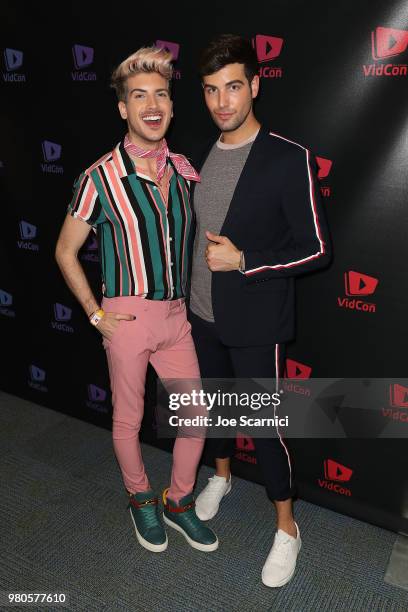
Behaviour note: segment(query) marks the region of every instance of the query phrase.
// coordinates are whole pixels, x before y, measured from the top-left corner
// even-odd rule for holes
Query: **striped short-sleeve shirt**
[[[184,296],[188,269],[188,247],[192,216],[189,194],[190,182],[182,177],[172,164],[167,206],[154,182],[149,177],[136,172],[135,166],[126,151],[122,140],[113,151],[103,157],[81,174],[74,186],[74,195],[67,209],[71,215],[88,222],[96,232],[101,262],[104,297],[112,297],[136,295],[147,299],[162,300],[178,299]]]

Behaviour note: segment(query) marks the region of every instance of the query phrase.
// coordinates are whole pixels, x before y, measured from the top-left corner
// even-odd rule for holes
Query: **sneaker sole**
[[[205,522],[210,520],[216,516],[219,510],[219,504],[215,513],[208,517],[204,518],[203,517],[199,515],[199,506],[197,506],[197,499],[196,502],[196,507],[195,505],[197,515],[200,519],[201,520]],[[226,491],[220,501],[221,504],[221,500],[231,491],[232,487],[231,481]]]
[[[284,586],[286,584],[291,580],[294,574],[296,569],[296,564],[293,570],[290,575],[278,583],[270,584],[264,581],[263,577],[261,576],[262,583],[266,586],[272,588]],[[299,554],[301,547],[301,541],[300,543],[298,553]]]
[[[162,544],[153,544],[147,541],[140,533],[137,528],[137,526],[132,513],[130,507],[129,510],[135,530],[137,539],[141,546],[148,550],[152,552],[161,552],[167,549],[168,543],[167,533],[166,535],[166,541]]]
[[[205,552],[209,552],[214,551],[218,548],[219,542],[217,537],[215,542],[211,544],[203,544],[196,541],[189,537],[187,533],[177,524],[168,519],[163,512],[163,519],[166,524],[181,533],[185,538],[190,545],[192,547],[197,550]]]

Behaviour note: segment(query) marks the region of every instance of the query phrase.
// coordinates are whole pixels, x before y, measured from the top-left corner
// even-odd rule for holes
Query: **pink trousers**
[[[197,358],[191,334],[191,326],[187,319],[184,299],[169,301],[147,300],[136,296],[103,298],[102,307],[106,312],[135,315],[136,319],[132,321],[121,320],[111,339],[103,341],[107,356],[111,383],[113,410],[113,446],[121,469],[123,480],[127,490],[132,493],[145,491],[151,488],[144,466],[139,440],[139,433],[144,411],[145,382],[147,366],[150,362],[161,379],[200,379],[200,373]],[[198,463],[201,456],[205,439],[204,434],[197,437],[177,437],[174,445],[171,481],[168,496],[177,502],[192,491],[194,485]]]

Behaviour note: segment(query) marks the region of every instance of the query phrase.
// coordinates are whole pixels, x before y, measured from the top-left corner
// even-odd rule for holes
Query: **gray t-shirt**
[[[229,145],[218,140],[212,148],[200,172],[201,182],[196,184],[194,194],[194,206],[197,223],[193,254],[190,303],[190,307],[194,314],[207,321],[214,322],[211,293],[211,272],[208,268],[205,258],[205,252],[208,242],[205,232],[207,230],[219,235],[231,202],[235,188],[250,151],[252,144],[256,137],[257,132],[247,140],[237,145]]]

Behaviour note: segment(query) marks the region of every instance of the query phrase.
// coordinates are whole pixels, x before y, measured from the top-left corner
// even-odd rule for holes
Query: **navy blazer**
[[[295,276],[327,266],[331,257],[330,239],[316,175],[316,162],[311,153],[302,146],[271,132],[262,126],[252,146],[236,187],[220,234],[229,238],[245,254],[245,274],[238,271],[212,272],[212,303],[216,328],[222,341],[229,346],[243,346],[282,343],[293,339],[295,334]],[[197,169],[201,169],[213,145],[212,141],[199,157],[193,160]],[[192,188],[192,200],[194,209],[194,187]]]

